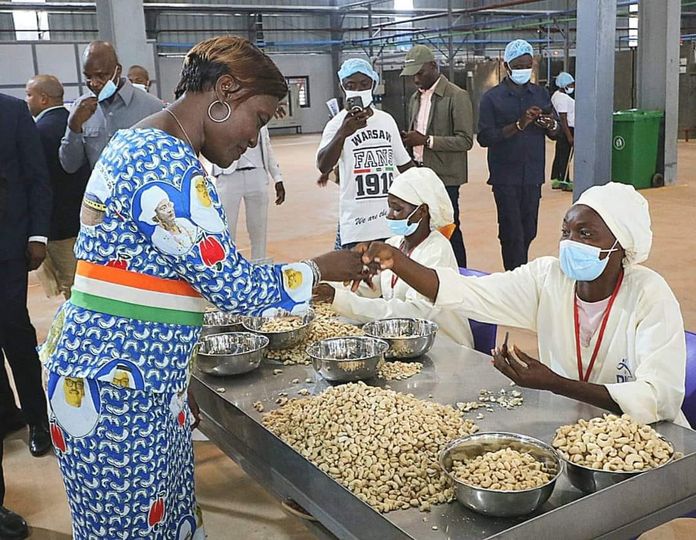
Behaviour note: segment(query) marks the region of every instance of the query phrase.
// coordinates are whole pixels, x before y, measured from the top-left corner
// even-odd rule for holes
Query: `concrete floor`
[[[331,250],[334,240],[337,211],[337,187],[333,184],[321,189],[314,184],[318,175],[314,167],[314,156],[319,139],[317,135],[273,138],[273,145],[284,175],[288,198],[284,206],[271,208],[269,214],[269,256],[278,261],[297,260]],[[197,493],[202,506],[209,538],[283,539],[311,538],[299,520],[286,514],[272,497],[250,479],[211,443],[199,442],[195,444]],[[679,143],[679,182],[676,186],[643,192],[650,202],[654,228],[654,248],[647,265],[662,274],[670,284],[681,304],[686,328],[696,330],[696,289],[692,284],[696,262],[696,245],[692,236],[696,226],[696,182],[692,181],[690,173],[696,165],[696,143]],[[24,516],[32,528],[32,539],[70,539],[70,519],[61,480],[53,456],[33,459],[27,450],[25,433],[18,433],[6,441],[4,465],[7,485],[6,505]],[[484,150],[476,145],[469,157],[469,184],[461,189],[461,221],[471,267],[487,271],[502,270],[498,240],[495,208],[490,189],[486,184],[487,170]],[[539,234],[531,249],[531,256],[556,255],[562,217],[571,202],[571,194],[553,191],[545,185],[540,213]],[[29,307],[40,341],[44,336],[59,302],[45,298],[36,280],[32,277],[29,296]],[[527,332],[511,331],[512,341],[531,353],[536,352],[535,336]],[[240,225],[239,248],[247,254],[249,247],[244,226]],[[547,155],[552,159],[553,149],[549,143]]]

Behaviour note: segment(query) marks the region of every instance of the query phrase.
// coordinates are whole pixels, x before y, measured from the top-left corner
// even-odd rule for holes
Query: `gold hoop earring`
[[[227,102],[216,100],[209,105],[207,113],[210,120],[216,123],[222,123],[226,121],[230,118],[231,114],[231,106]],[[226,113],[222,119],[218,119],[212,116],[212,109],[218,102],[226,107]]]

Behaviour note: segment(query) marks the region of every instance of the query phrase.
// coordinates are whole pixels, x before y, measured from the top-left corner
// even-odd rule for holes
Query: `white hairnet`
[[[424,204],[428,205],[430,216],[430,229],[440,229],[454,223],[454,216],[452,204],[442,180],[430,168],[418,167],[412,167],[395,178],[390,188],[389,193],[413,205],[418,206]]]
[[[628,266],[641,263],[648,258],[652,243],[651,219],[647,200],[631,186],[624,184],[611,182],[601,186],[595,186],[584,192],[575,204],[588,206],[597,212],[625,251],[624,266]]]
[[[521,39],[517,39],[507,44],[504,53],[504,61],[508,63],[515,59],[519,57],[527,54],[533,56],[533,49],[531,45],[526,41]]]
[[[560,72],[556,77],[556,85],[560,88],[565,88],[569,85],[575,82],[575,81],[572,75],[566,72]]]
[[[156,207],[164,200],[169,200],[167,193],[161,188],[157,186],[154,186],[144,191],[141,197],[141,212],[139,218],[139,220],[154,226],[158,223],[156,220]]]
[[[369,77],[377,84],[379,83],[379,76],[370,63],[364,59],[352,58],[343,62],[337,74],[339,79],[341,81],[357,73],[361,73]]]

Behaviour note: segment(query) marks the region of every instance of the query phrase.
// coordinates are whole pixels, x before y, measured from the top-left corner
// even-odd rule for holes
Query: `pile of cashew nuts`
[[[650,426],[638,424],[628,415],[618,416],[609,414],[588,420],[581,419],[577,424],[561,426],[556,432],[553,445],[565,459],[572,463],[593,469],[614,472],[638,472],[663,465],[673,458],[674,451],[670,444],[660,437]]]

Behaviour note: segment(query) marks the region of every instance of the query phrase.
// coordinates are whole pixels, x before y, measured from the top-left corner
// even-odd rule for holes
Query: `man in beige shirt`
[[[459,204],[459,190],[461,185],[467,182],[467,151],[473,146],[473,117],[471,101],[467,92],[451,82],[440,72],[432,51],[424,45],[416,45],[407,54],[401,76],[413,77],[414,82],[418,89],[410,98],[408,120],[410,129],[402,135],[405,146],[411,149],[416,165],[433,169],[444,183],[453,205],[456,227],[450,239],[459,267],[466,267],[466,253],[460,227]]]

